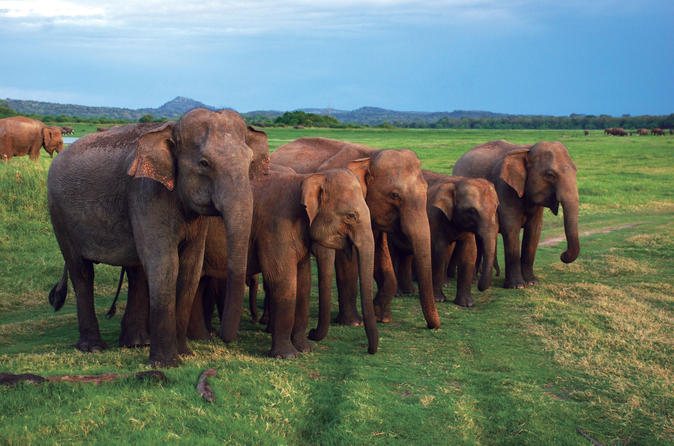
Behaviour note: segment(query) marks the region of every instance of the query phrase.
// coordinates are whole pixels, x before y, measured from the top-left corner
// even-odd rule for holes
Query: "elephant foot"
[[[340,312],[337,317],[336,321],[339,325],[356,326],[361,326],[363,323],[362,317],[360,317],[357,313],[353,314],[349,314]]]
[[[119,346],[121,347],[132,348],[148,346],[150,343],[150,337],[148,333],[135,333],[132,335],[127,334],[129,333],[122,332],[119,339]]]
[[[504,283],[504,288],[509,289],[521,289],[525,287],[525,283],[523,279],[519,278],[521,279],[507,279]]]
[[[392,314],[390,308],[385,309],[381,306],[376,304],[375,303],[374,308],[375,315],[377,322],[385,323],[389,323],[392,322]]]
[[[530,286],[538,284],[538,279],[535,275],[531,274],[532,275],[525,274],[524,277],[524,281],[526,286]]]
[[[434,300],[437,302],[444,302],[448,299],[447,298],[442,291],[439,291],[434,293]]]
[[[90,339],[84,339],[80,338],[76,344],[76,348],[84,352],[96,353],[101,351],[107,349],[107,345],[101,338],[89,340]]]
[[[467,295],[469,296],[457,296],[453,302],[457,305],[465,307],[470,307],[474,306],[474,301],[472,297],[473,296]]]
[[[177,367],[182,364],[182,360],[177,356],[168,356],[163,358],[159,357],[150,357],[149,362],[150,366],[154,368],[168,368]]]
[[[269,316],[267,312],[266,313],[265,311],[258,321],[259,324],[263,325],[267,325],[269,322]]]
[[[268,356],[274,358],[287,359],[298,358],[299,354],[298,350],[289,342],[285,342],[280,345],[275,346],[269,351]]]
[[[399,286],[397,290],[396,291],[396,296],[399,296],[409,294],[413,294],[417,293],[417,288],[412,285],[402,285],[404,286]]]
[[[182,345],[184,346],[178,346],[178,354],[181,356],[194,356],[194,352],[186,345]]]
[[[312,352],[314,349],[313,345],[307,340],[306,336],[302,335],[303,336],[293,336],[292,341],[293,344],[298,351],[305,353]]]

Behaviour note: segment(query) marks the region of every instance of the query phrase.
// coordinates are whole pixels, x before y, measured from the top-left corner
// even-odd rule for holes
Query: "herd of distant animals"
[[[49,210],[55,234],[65,261],[62,277],[49,294],[49,300],[56,311],[65,303],[69,276],[76,294],[80,338],[76,347],[85,352],[105,349],[94,310],[93,263],[122,266],[128,277],[129,287],[119,346],[150,345],[150,363],[158,367],[180,364],[180,355],[191,353],[186,340],[211,337],[211,319],[216,305],[220,316],[219,337],[227,342],[237,338],[245,288],[249,287],[252,316],[257,317],[255,298],[259,273],[262,277],[266,297],[262,319],[272,336],[271,357],[291,358],[314,348],[307,338],[318,341],[325,337],[330,321],[330,292],[336,277],[339,302],[338,324],[365,325],[369,354],[378,351],[377,322],[392,321],[391,302],[396,293],[414,292],[416,279],[423,315],[429,329],[441,326],[435,303],[447,300],[441,288],[449,276],[457,277],[456,305],[472,306],[471,285],[476,280],[480,291],[489,287],[496,263],[496,240],[499,232],[504,240],[505,288],[520,288],[538,283],[533,267],[545,207],[556,215],[562,205],[567,246],[560,259],[571,263],[579,256],[577,169],[564,145],[554,141],[519,146],[500,139],[476,146],[455,161],[452,176],[423,170],[417,155],[409,150],[376,150],[360,144],[323,138],[300,138],[269,153],[266,133],[247,125],[236,112],[194,109],[177,121],[100,128],[63,149],[62,134],[73,134],[72,127],[55,128],[25,117],[0,119],[0,152],[4,160],[27,154],[35,161],[42,146],[48,153],[61,152],[51,164],[47,182]],[[307,334],[311,280],[310,255],[316,256],[319,287],[319,326]],[[625,129],[605,129],[606,134],[624,136]],[[360,292],[362,317],[355,305]],[[651,129],[653,135],[664,135],[662,129]],[[648,135],[647,129],[639,129],[636,134]]]

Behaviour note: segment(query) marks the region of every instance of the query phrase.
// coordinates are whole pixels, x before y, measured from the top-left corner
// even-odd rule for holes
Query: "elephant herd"
[[[456,304],[472,306],[471,285],[479,270],[478,289],[490,287],[499,231],[505,241],[505,288],[520,288],[537,282],[533,267],[545,206],[556,214],[561,203],[568,247],[560,259],[572,263],[579,255],[576,168],[566,148],[558,141],[518,146],[502,140],[479,145],[457,159],[452,176],[423,170],[415,153],[409,150],[376,150],[360,144],[321,138],[302,138],[282,146],[269,155],[266,133],[248,126],[236,112],[194,109],[175,122],[128,125],[85,136],[69,146],[52,162],[48,177],[48,205],[55,235],[65,261],[62,277],[49,294],[50,303],[58,310],[66,299],[68,276],[76,295],[80,351],[105,349],[94,310],[94,262],[121,266],[128,272],[129,292],[119,342],[121,346],[150,345],[149,361],[157,367],[180,364],[180,355],[189,354],[188,339],[210,338],[211,317],[216,303],[220,314],[219,337],[226,342],[236,340],[247,284],[253,298],[260,273],[266,295],[264,321],[273,338],[269,356],[290,358],[314,348],[308,339],[321,340],[328,332],[332,283],[336,277],[339,305],[338,323],[364,326],[370,354],[378,349],[377,322],[392,321],[391,301],[397,292],[413,291],[412,279],[418,281],[421,310],[429,329],[441,326],[435,302],[446,300],[441,288],[451,267],[458,268]],[[311,280],[310,255],[316,256],[319,288],[318,327],[308,331]],[[362,319],[356,306],[360,292]],[[524,231],[520,249],[520,228]]]

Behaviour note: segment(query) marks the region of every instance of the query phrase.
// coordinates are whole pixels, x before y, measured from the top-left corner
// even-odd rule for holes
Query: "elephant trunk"
[[[402,231],[408,238],[411,243],[415,262],[416,272],[419,288],[420,301],[422,309],[428,328],[434,329],[440,327],[440,322],[435,303],[432,282],[430,228],[426,211],[425,204],[418,203],[415,205],[419,208],[417,212],[401,212],[401,223]]]
[[[561,260],[565,263],[570,263],[576,260],[579,254],[580,250],[578,231],[578,195],[574,188],[575,194],[568,194],[571,196],[562,197],[560,200],[564,214],[564,226],[567,243],[567,250],[561,254]]]
[[[376,353],[378,346],[378,330],[376,324],[376,318],[374,310],[373,297],[374,254],[374,241],[373,234],[370,228],[369,219],[367,219],[367,226],[363,231],[359,231],[358,236],[352,239],[355,246],[358,257],[361,306],[365,331],[368,341],[368,353],[372,354]]]
[[[226,343],[235,340],[237,336],[241,315],[246,282],[246,275],[248,251],[252,217],[252,194],[249,184],[245,182],[239,185],[237,197],[230,196],[217,202],[216,206],[221,214],[226,228],[227,246],[227,276],[224,308],[221,317],[220,336]],[[224,190],[237,190],[229,188]]]
[[[491,282],[495,256],[498,231],[497,225],[485,224],[479,227],[476,239],[478,244],[478,248],[483,254],[481,275],[478,284],[478,288],[481,292],[491,287]]]
[[[312,249],[317,261],[317,266],[319,281],[319,311],[317,328],[309,331],[309,338],[316,341],[322,340],[327,334],[330,325],[331,305],[331,297],[333,277],[333,273],[335,266],[335,250],[315,244]],[[347,249],[352,249],[350,245]]]

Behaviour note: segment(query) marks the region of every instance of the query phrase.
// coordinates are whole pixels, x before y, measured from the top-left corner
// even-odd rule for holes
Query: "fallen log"
[[[0,384],[11,385],[24,381],[32,383],[40,383],[48,381],[57,382],[61,381],[74,382],[93,383],[99,385],[105,382],[115,381],[125,377],[134,376],[140,378],[149,378],[156,381],[167,382],[167,377],[162,371],[145,371],[144,372],[128,373],[122,373],[110,372],[97,375],[64,375],[48,376],[44,377],[39,375],[31,374],[24,374],[0,373]]]

